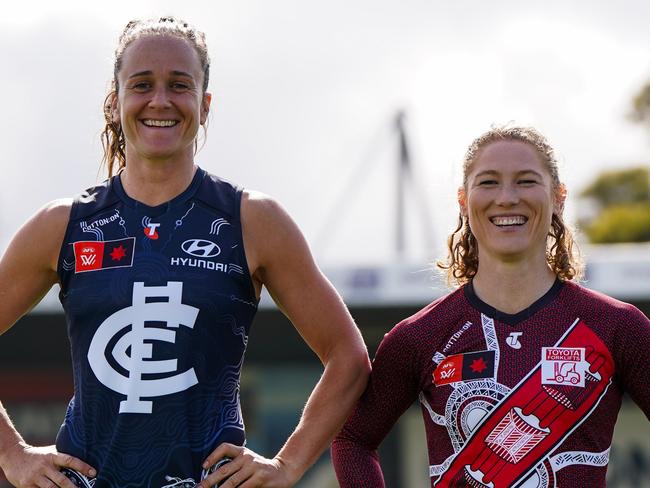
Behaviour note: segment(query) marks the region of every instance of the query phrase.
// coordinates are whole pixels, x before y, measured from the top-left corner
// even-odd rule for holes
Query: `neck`
[[[164,162],[160,161],[132,161],[127,158],[127,165],[120,175],[122,185],[126,193],[132,198],[149,206],[156,206],[169,201],[184,191],[190,184],[197,168],[191,159],[187,161]]]
[[[555,275],[544,259],[537,262],[505,263],[501,262],[491,263],[487,260],[481,260],[477,273],[473,279],[474,290],[479,298],[486,303],[500,311],[510,314],[515,314],[527,308],[545,294],[552,286],[556,279]]]

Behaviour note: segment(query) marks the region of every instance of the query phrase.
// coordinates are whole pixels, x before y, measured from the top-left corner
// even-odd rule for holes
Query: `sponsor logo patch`
[[[157,229],[162,224],[158,223],[153,223],[149,222],[144,228],[144,235],[153,240],[157,240],[159,238],[159,234],[157,230]]]
[[[521,342],[519,341],[519,337],[523,335],[523,332],[511,332],[507,338],[505,340],[506,344],[510,346],[511,348],[516,349],[520,349],[522,346]]]
[[[199,239],[190,239],[183,242],[181,246],[184,252],[192,256],[203,258],[215,257],[219,255],[221,251],[218,245],[209,240]]]
[[[460,329],[453,334],[443,349],[442,353],[447,353],[456,342],[462,335],[466,331],[472,326],[472,322],[468,321],[463,324],[463,325]]]
[[[468,381],[486,378],[493,378],[495,369],[495,351],[491,350],[482,351],[453,355],[449,356],[443,360],[433,372],[433,380],[436,386],[463,381]]]
[[[544,347],[542,350],[542,359],[541,363],[542,373],[541,379],[542,384],[546,384],[581,387],[585,387],[585,373],[589,363],[585,361],[585,348],[575,347]]]
[[[132,266],[135,243],[135,237],[109,241],[79,241],[73,243],[73,248],[75,259],[75,273],[91,271],[95,271],[103,269]]]

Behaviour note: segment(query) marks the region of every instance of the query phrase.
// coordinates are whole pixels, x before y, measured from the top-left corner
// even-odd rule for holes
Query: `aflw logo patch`
[[[433,380],[436,386],[463,381],[468,381],[486,378],[493,378],[495,369],[495,352],[492,350],[481,351],[454,355],[449,356],[439,364],[433,373]]]
[[[73,243],[73,248],[75,259],[75,273],[100,270],[103,269],[121,267],[128,267],[132,266],[135,243],[135,237],[117,240],[107,241],[79,241]]]

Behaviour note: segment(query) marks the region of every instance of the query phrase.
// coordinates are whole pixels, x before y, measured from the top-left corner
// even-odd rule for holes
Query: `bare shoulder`
[[[39,209],[18,231],[0,259],[0,328],[0,335],[9,328],[25,313],[35,305],[57,280],[57,263],[72,205],[72,199],[52,201]]]
[[[65,228],[68,222],[72,206],[73,198],[65,198],[63,199],[59,199],[49,202],[39,209],[34,216],[34,219],[37,219],[40,225],[48,226],[53,229],[62,226]]]
[[[298,241],[303,242],[302,234],[289,214],[281,204],[274,198],[260,192],[248,190],[243,193],[242,204],[242,222],[245,240],[247,236],[250,243],[267,248],[277,245],[287,245],[287,242]]]
[[[253,276],[268,287],[270,274],[275,269],[289,271],[293,266],[314,267],[313,259],[307,243],[299,228],[289,214],[277,200],[265,194],[255,191],[245,191],[242,200],[242,229],[249,268]]]
[[[64,237],[72,206],[72,199],[59,199],[50,202],[41,207],[19,230],[9,247],[8,252],[14,251],[18,256],[25,255],[35,258],[38,263],[45,264],[52,269],[56,269],[56,264],[60,247]]]
[[[255,190],[244,190],[242,197],[242,219],[248,221],[245,223],[261,224],[268,223],[269,219],[273,220],[285,218],[290,219],[289,215],[279,202],[271,196]]]

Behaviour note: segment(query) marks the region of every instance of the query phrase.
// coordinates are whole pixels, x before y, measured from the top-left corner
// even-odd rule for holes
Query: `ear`
[[[212,97],[211,93],[207,92],[204,93],[201,105],[201,109],[200,124],[203,125],[206,123],[211,103]]]
[[[464,187],[460,186],[457,191],[457,197],[460,209],[460,212],[463,217],[467,217],[467,195]]]
[[[555,191],[554,200],[554,213],[557,215],[562,215],[567,195],[567,191],[566,186],[561,182],[559,186]]]

